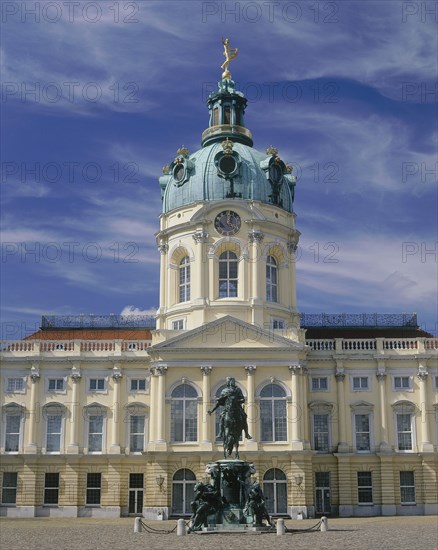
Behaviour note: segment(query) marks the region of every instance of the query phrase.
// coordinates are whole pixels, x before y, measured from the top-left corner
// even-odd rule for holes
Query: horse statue
[[[245,400],[241,390],[236,385],[234,377],[227,377],[227,386],[222,391],[214,408],[207,413],[210,415],[220,406],[224,407],[222,408],[220,420],[220,435],[223,439],[224,459],[231,457],[233,449],[235,447],[235,459],[239,459],[239,439],[243,430],[247,439],[252,439],[248,432],[247,415],[243,409],[242,405]]]

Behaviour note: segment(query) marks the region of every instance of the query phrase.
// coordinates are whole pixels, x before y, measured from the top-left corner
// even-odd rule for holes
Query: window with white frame
[[[224,251],[219,257],[219,298],[234,297],[238,297],[238,259],[236,253],[229,251]]]
[[[281,441],[287,441],[287,425],[286,402],[286,392],[280,385],[272,383],[263,387],[260,393],[260,407],[261,429],[261,440],[270,442]]]
[[[184,319],[180,319],[172,321],[172,330],[184,330]]]
[[[63,421],[63,416],[61,407],[60,408],[54,405],[45,407],[44,411],[46,419],[46,453],[59,453],[61,449],[61,441]]]
[[[24,393],[25,389],[25,377],[11,377],[7,379],[6,391],[9,393]]]
[[[266,264],[266,300],[270,302],[278,302],[278,265],[276,259],[272,256],[268,256]]]
[[[88,425],[88,453],[100,453],[103,451],[104,443],[104,427],[105,415],[103,410],[99,407],[92,407],[87,411]]]
[[[287,325],[285,320],[280,318],[272,318],[271,323],[271,328],[274,330],[282,330],[286,329]]]
[[[105,378],[90,378],[89,381],[89,391],[92,392],[101,392],[106,390]]]
[[[5,428],[5,436],[4,447],[6,453],[15,453],[19,451],[20,446],[22,423],[22,414],[21,410],[17,407],[6,407],[4,416]]]
[[[179,265],[179,302],[185,302],[190,300],[190,260],[188,256],[185,256],[181,261]]]
[[[404,390],[411,389],[411,377],[409,376],[394,376],[394,389],[397,390]]]
[[[355,446],[357,451],[370,451],[371,449],[370,417],[370,414],[354,414],[355,434]]]
[[[50,378],[48,381],[48,391],[53,392],[60,392],[64,391],[65,387],[65,385],[64,387],[65,382],[64,378]]]
[[[311,385],[312,391],[327,391],[328,389],[328,378],[326,377],[312,377],[311,380]]]
[[[400,471],[400,498],[401,504],[416,504],[415,485],[415,477],[413,471]]]
[[[197,441],[198,407],[198,396],[196,390],[189,384],[183,383],[175,388],[172,392],[171,397],[171,440],[174,442],[182,442]]]
[[[96,473],[87,473],[86,501],[86,506],[100,506],[101,502],[101,488],[102,478],[101,473]]]
[[[50,505],[54,506],[58,505],[59,497],[59,480],[60,476],[59,473],[47,472],[45,475],[44,498],[44,505]]]
[[[411,451],[413,448],[412,420],[412,415],[409,413],[396,413],[397,439],[397,445],[399,451]]]
[[[373,497],[372,476],[372,472],[357,472],[358,497],[358,504],[373,504]]]
[[[352,389],[355,391],[361,391],[368,390],[369,388],[369,377],[365,376],[353,376],[352,379]]]
[[[2,498],[1,503],[4,505],[15,505],[16,501],[18,481],[18,476],[17,472],[3,472],[2,489]]]
[[[145,445],[145,421],[146,419],[145,414],[134,414],[129,417],[130,426],[129,445],[129,451],[132,453],[139,453],[144,451]]]
[[[142,378],[138,379],[131,378],[130,381],[130,391],[132,392],[145,391],[146,389],[146,379]]]
[[[329,452],[329,414],[313,414],[313,446],[314,450],[325,453]]]

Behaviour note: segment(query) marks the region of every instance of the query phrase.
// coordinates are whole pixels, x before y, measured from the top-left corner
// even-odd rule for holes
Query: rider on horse
[[[227,386],[222,391],[214,408],[207,413],[210,415],[221,405],[223,408],[220,415],[220,435],[223,439],[225,430],[225,415],[232,415],[238,417],[234,419],[239,427],[239,432],[238,436],[240,437],[241,431],[244,430],[246,439],[252,439],[248,432],[247,414],[245,412],[242,406],[245,400],[242,392],[239,387],[236,386],[235,378],[231,377],[227,377]]]

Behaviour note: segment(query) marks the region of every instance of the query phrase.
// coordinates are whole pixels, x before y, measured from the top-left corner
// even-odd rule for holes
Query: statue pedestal
[[[212,480],[207,484],[199,483],[195,484],[194,505],[194,512],[191,523],[191,530],[201,531],[242,532],[271,530],[270,519],[266,510],[262,491],[258,483],[252,480],[251,475],[255,473],[255,468],[253,464],[242,460],[232,460],[227,459],[214,462],[208,464],[206,470]]]

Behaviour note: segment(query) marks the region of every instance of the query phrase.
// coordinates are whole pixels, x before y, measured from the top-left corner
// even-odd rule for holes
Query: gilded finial
[[[291,174],[293,170],[293,166],[292,166],[288,163],[285,164],[286,168],[286,173]]]
[[[269,155],[277,156],[278,154],[278,149],[270,145],[266,150],[266,154]]]
[[[229,155],[231,154],[234,144],[232,141],[227,138],[226,140],[221,143],[221,145],[224,151],[224,154],[228,156]]]
[[[221,66],[224,72],[222,74],[222,79],[224,80],[228,79],[231,80],[231,74],[228,68],[230,61],[236,58],[238,54],[238,48],[231,48],[229,44],[229,40],[227,37],[224,41],[222,38],[223,47],[224,45],[224,50],[223,54],[225,58],[225,62]]]

